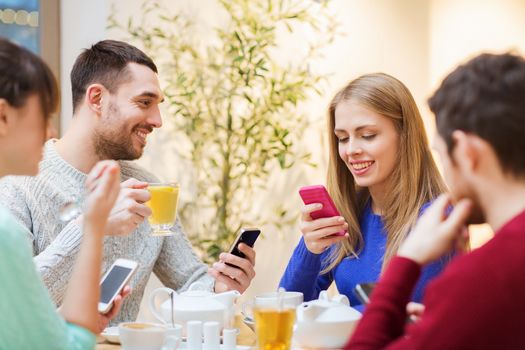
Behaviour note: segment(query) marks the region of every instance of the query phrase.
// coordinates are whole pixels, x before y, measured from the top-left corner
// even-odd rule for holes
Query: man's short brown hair
[[[75,111],[81,102],[89,85],[96,83],[101,84],[113,94],[123,82],[127,82],[129,78],[129,73],[126,68],[129,63],[137,63],[148,67],[156,73],[158,72],[156,66],[150,57],[136,47],[121,41],[109,40],[105,40],[97,43],[82,52],[78,57],[75,62],[70,75],[72,89],[73,111]]]
[[[459,130],[477,135],[489,143],[495,151],[503,170],[507,173],[520,178],[525,178],[525,59],[521,56],[509,53],[503,54],[482,54],[455,69],[451,74],[447,76],[433,96],[429,100],[430,109],[435,113],[438,132],[447,144],[449,153],[454,147],[452,136],[453,130]]]

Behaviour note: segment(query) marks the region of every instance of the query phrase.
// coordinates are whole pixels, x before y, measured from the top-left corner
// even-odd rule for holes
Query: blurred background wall
[[[326,135],[324,120],[327,104],[335,92],[347,82],[364,73],[383,71],[396,77],[405,83],[412,92],[424,117],[429,137],[433,135],[433,119],[426,105],[426,100],[445,75],[459,63],[483,51],[500,52],[512,49],[525,54],[525,0],[377,0],[373,1],[353,0],[329,0],[328,6],[342,24],[340,29],[346,35],[338,38],[326,51],[324,59],[312,63],[318,71],[330,74],[322,96],[314,96],[301,106],[312,124],[306,132],[303,146],[311,152],[317,167],[290,174],[290,178],[272,179],[273,189],[258,197],[257,209],[263,211],[271,201],[285,201],[299,210],[301,203],[297,194],[297,185],[324,183],[327,162]],[[121,34],[107,28],[107,19],[113,7],[117,18],[141,17],[140,0],[65,0],[60,2],[60,80],[62,91],[60,127],[63,132],[71,119],[71,99],[69,73],[74,60],[82,48],[104,38],[121,39]],[[300,236],[299,230],[295,227],[285,232],[267,231],[263,226],[264,238],[257,242],[257,276],[244,297],[248,298],[258,293],[275,289],[289,257]],[[139,162],[164,179],[172,179],[178,164],[169,161],[170,155],[164,153],[172,139],[167,127],[154,133],[143,157]],[[215,0],[191,0],[171,1],[165,0],[166,4],[197,18],[202,25],[201,31],[204,38],[207,30],[220,23]],[[474,228],[472,244],[476,248],[492,235],[484,226]],[[300,48],[295,40],[290,40],[282,54],[284,58]],[[0,0],[0,10],[12,5],[15,0]],[[167,162],[156,162],[158,153],[163,155]],[[151,288],[159,285],[159,281],[152,277]],[[5,12],[0,12],[0,24],[5,22],[3,16]],[[309,32],[295,34],[307,37]]]

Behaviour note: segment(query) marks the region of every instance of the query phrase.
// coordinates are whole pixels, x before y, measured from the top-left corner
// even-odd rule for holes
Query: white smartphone
[[[107,313],[111,309],[114,299],[121,291],[128,282],[138,266],[138,263],[134,261],[125,259],[117,259],[103,277],[100,284],[101,292],[100,300],[98,304],[98,311],[101,313]]]

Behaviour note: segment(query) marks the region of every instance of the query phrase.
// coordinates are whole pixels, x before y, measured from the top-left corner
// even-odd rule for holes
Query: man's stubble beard
[[[115,160],[135,160],[141,157],[143,152],[142,147],[138,152],[133,146],[133,142],[131,133],[129,134],[125,127],[118,130],[109,130],[103,127],[94,131],[93,138],[93,143],[97,157],[102,160],[108,159]],[[112,102],[109,107],[108,115],[103,116],[102,118],[106,123],[106,125],[110,125],[109,120],[121,120],[124,118],[118,109]],[[108,117],[109,114],[112,117]]]

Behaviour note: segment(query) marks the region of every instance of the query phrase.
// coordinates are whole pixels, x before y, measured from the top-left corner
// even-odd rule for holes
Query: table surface
[[[235,327],[239,329],[239,334],[237,338],[237,344],[240,345],[250,346],[254,346],[256,342],[256,338],[254,333],[247,325],[242,322],[242,317],[238,314],[235,319]],[[112,344],[106,341],[103,337],[99,336],[97,344],[94,350],[120,350],[121,346],[118,344]]]

